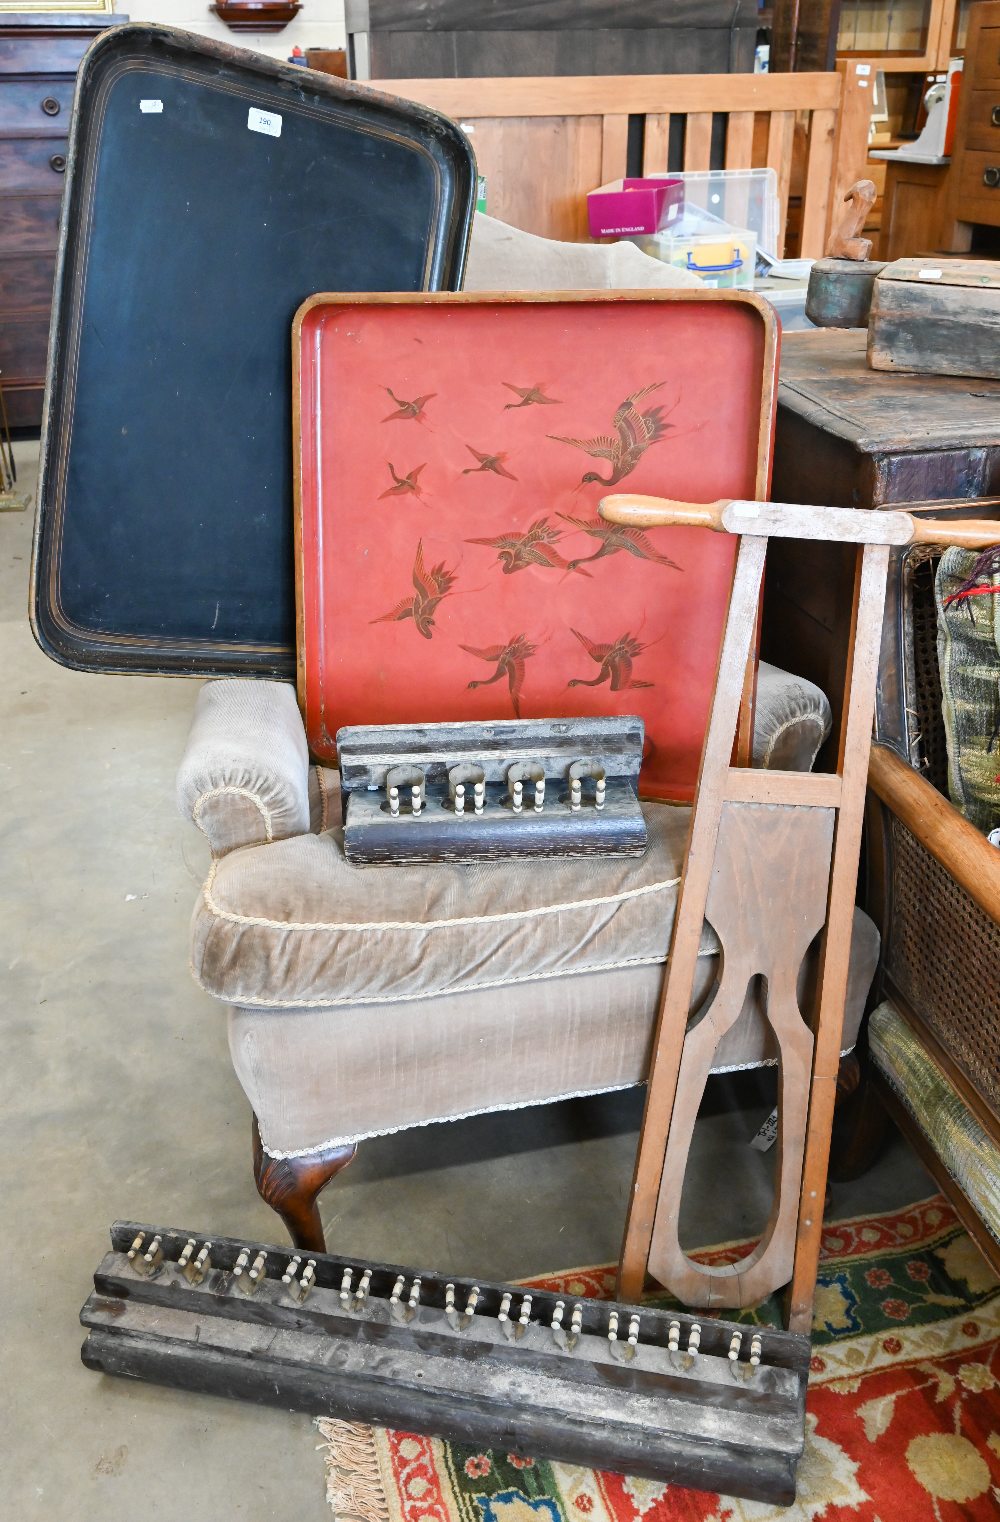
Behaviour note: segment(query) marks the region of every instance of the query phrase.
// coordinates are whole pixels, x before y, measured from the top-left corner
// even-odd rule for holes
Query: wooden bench
[[[863,65],[851,60],[826,73],[516,78],[373,80],[372,87],[428,105],[459,121],[470,137],[487,184],[490,214],[530,232],[571,242],[587,238],[586,192],[627,173],[630,133],[638,144],[642,171],[775,168],[781,204],[779,252],[784,246],[790,194],[800,191],[799,250],[804,256],[820,257],[834,211],[850,183],[864,173],[871,102],[870,78]],[[802,183],[793,185],[793,160]]]

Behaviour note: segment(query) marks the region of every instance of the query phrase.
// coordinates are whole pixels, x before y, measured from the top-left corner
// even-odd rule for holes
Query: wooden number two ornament
[[[811,1322],[850,954],[855,895],[878,661],[890,548],[916,542],[986,547],[1000,539],[1000,525],[988,522],[940,523],[906,514],[734,500],[701,505],[619,494],[601,501],[601,517],[634,528],[692,524],[741,537],[703,754],[655,1042],[619,1276],[620,1298],[638,1301],[647,1273],[693,1307],[743,1307],[789,1285],[788,1330],[808,1333]],[[858,545],[844,701],[835,774],[748,770],[731,765],[746,666],[754,636],[769,536]],[[759,976],[766,991],[766,1011],[779,1053],[778,1163],[772,1212],[758,1246],[739,1262],[718,1267],[693,1262],[681,1248],[678,1232],[679,1209],[695,1120],[718,1043],[739,1017],[751,980]],[[701,1008],[692,1011],[693,982],[706,917],[722,947],[720,980]],[[815,1016],[808,1022],[798,1004],[797,982],[805,951],[819,931],[824,931]]]

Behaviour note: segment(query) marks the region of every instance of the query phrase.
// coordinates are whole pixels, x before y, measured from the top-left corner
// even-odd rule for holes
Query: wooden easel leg
[[[788,1302],[788,1330],[807,1333],[811,1330],[813,1300],[818,1264],[847,982],[849,967],[859,858],[889,556],[889,546],[869,544],[858,550],[849,645],[850,658],[837,770],[842,778],[842,799],[837,820],[831,868],[828,914],[821,961],[816,1037],[793,1278]]]
[[[280,1215],[295,1247],[314,1252],[325,1252],[326,1246],[317,1200],[322,1189],[353,1160],[357,1150],[356,1144],[332,1149],[298,1158],[274,1159],[264,1153],[256,1115],[252,1130],[254,1179],[261,1198]]]
[[[722,778],[729,763],[736,734],[746,666],[756,626],[767,539],[748,535],[741,538],[718,666],[714,696],[703,753],[674,926],[668,968],[654,1042],[643,1121],[618,1276],[618,1299],[636,1304],[643,1288],[664,1162],[664,1144],[669,1131],[722,809]]]

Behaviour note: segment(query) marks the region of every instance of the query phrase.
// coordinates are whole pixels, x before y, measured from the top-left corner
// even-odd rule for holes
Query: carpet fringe
[[[326,1470],[326,1494],[328,1502],[338,1522],[390,1522],[389,1506],[379,1467],[373,1430],[368,1424],[329,1418],[316,1418],[316,1426],[324,1440],[320,1446],[324,1451]]]

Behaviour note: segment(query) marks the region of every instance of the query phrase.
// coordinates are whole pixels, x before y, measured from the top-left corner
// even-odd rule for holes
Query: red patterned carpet
[[[328,1498],[340,1522],[745,1522],[784,1518],[791,1522],[894,1522],[996,1521],[1000,1514],[1000,1286],[942,1198],[935,1197],[893,1214],[841,1222],[826,1229],[816,1302],[805,1458],[800,1469],[797,1503],[786,1509],[491,1450],[470,1448],[409,1434],[320,1419],[327,1462]],[[613,1289],[613,1270],[602,1267],[542,1277],[532,1282],[574,1296],[609,1298]],[[766,1305],[739,1318],[748,1322],[777,1322],[775,1307]],[[716,1263],[742,1255],[742,1246],[699,1255]]]

